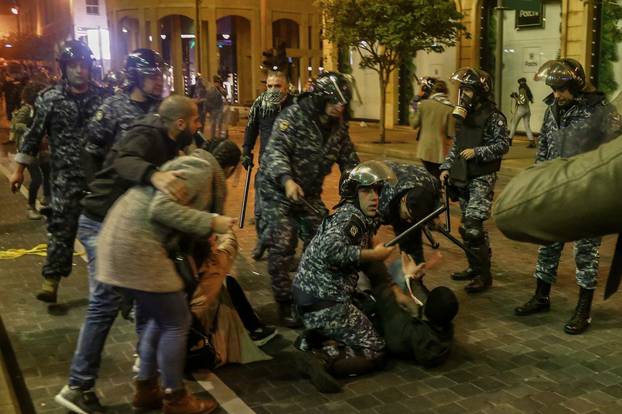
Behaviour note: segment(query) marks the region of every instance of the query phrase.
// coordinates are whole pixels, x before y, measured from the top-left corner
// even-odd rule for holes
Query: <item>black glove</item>
[[[241,159],[241,162],[243,166],[246,170],[253,167],[253,154],[251,153],[244,153]]]

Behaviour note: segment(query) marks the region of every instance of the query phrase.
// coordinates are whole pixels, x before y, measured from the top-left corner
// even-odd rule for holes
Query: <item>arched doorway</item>
[[[218,73],[223,80],[229,102],[235,103],[248,104],[252,103],[253,98],[252,77],[252,68],[251,61],[252,57],[251,40],[251,24],[249,20],[240,16],[231,15],[222,17],[217,20],[217,41]]]
[[[122,56],[126,56],[132,51],[138,48],[139,42],[139,24],[138,19],[130,17],[125,17],[120,20],[118,27],[118,34],[120,42],[120,51]]]
[[[159,21],[159,33],[162,55],[165,61],[171,65],[173,76],[173,85],[174,91],[180,94],[187,94],[190,86],[193,84],[197,72],[195,30],[194,21],[187,16],[179,15],[171,15],[163,17]]]
[[[298,23],[290,19],[279,19],[272,22],[273,47],[276,48],[284,44],[286,48],[294,49],[298,49],[300,45],[299,27]]]
[[[273,48],[300,49],[300,32],[299,25],[296,21],[289,19],[278,19],[273,22],[272,25]],[[288,56],[290,64],[288,75],[291,83],[300,90],[309,76],[309,71],[307,67],[303,68],[300,67],[301,63],[299,57],[294,57]],[[302,74],[306,74],[305,79],[301,79]]]

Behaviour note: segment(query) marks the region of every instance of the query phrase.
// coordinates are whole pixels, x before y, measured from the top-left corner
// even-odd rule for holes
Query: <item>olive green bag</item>
[[[618,137],[594,150],[568,159],[558,159],[535,165],[522,172],[510,181],[495,203],[493,212],[497,226],[506,237],[515,240],[543,244],[559,241],[569,241],[622,232],[622,138]]]

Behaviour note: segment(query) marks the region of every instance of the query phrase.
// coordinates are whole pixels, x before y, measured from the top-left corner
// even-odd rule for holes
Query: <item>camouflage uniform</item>
[[[88,183],[92,180],[94,174],[101,169],[106,155],[113,144],[123,137],[128,128],[139,118],[157,109],[159,101],[149,99],[144,102],[138,102],[131,99],[128,92],[124,92],[110,96],[104,100],[89,123],[86,132],[86,141],[84,149],[85,163],[84,167]]]
[[[497,177],[496,173],[492,173],[469,179],[467,185],[459,190],[459,199],[463,218],[472,218],[483,221],[487,220],[490,216],[494,189]],[[501,159],[509,148],[509,136],[506,119],[500,112],[494,111],[488,119],[484,128],[484,133],[481,146],[474,148],[476,161],[482,161],[487,162]],[[444,162],[441,166],[440,170],[449,170],[459,156],[459,151],[456,141],[452,146]],[[457,135],[461,134],[458,129]]]
[[[576,98],[574,104],[562,112],[557,106],[552,95],[546,98],[545,102],[549,105],[545,112],[536,159],[536,163],[563,157],[569,157],[595,149],[601,144],[618,136],[622,131],[622,122],[619,115],[613,106],[608,103],[604,95],[597,93],[585,93]],[[576,266],[576,276],[577,284],[583,288],[592,290],[596,288],[599,262],[599,248],[602,238],[590,238],[574,241],[574,251]],[[549,284],[555,283],[559,261],[564,243],[557,242],[552,244],[540,247],[534,276]]]
[[[341,205],[334,214],[326,218],[304,253],[293,283],[293,295],[306,329],[317,329],[320,333],[345,345],[345,353],[347,357],[358,355],[371,359],[380,358],[384,353],[385,343],[374,327],[370,320],[353,302],[353,296],[355,292],[361,265],[359,261],[361,250],[371,248],[371,241],[377,227],[374,219],[368,217],[354,204],[348,202]],[[340,351],[335,346],[323,348],[329,357],[337,357]]]
[[[31,128],[23,138],[23,142],[16,157],[17,163],[30,164],[38,153],[42,139],[47,135],[51,154],[51,215],[48,221],[48,244],[46,261],[42,273],[44,277],[67,276],[71,273],[74,242],[81,208],[79,202],[85,189],[85,177],[80,165],[86,124],[101,104],[101,90],[94,85],[89,85],[89,89],[84,94],[72,94],[63,82],[41,91],[35,102],[35,117]]]
[[[289,94],[280,106],[276,105],[264,109],[262,106],[264,92],[254,102],[250,109],[247,126],[245,130],[243,149],[243,154],[251,154],[255,146],[258,134],[260,138],[259,160],[260,159],[268,143],[272,131],[273,125],[277,117],[282,110],[294,103],[294,96]],[[266,224],[261,218],[263,207],[259,189],[262,181],[262,170],[260,165],[255,175],[254,183],[255,189],[255,198],[254,211],[255,223],[257,235],[261,242],[265,242],[265,237]]]
[[[424,168],[409,164],[401,164],[389,161],[384,161],[393,171],[396,175],[398,180],[396,186],[386,185],[384,186],[380,195],[378,208],[381,218],[383,224],[391,224],[396,235],[401,233],[410,227],[413,223],[408,223],[401,219],[399,215],[400,200],[408,191],[418,187],[423,187],[435,190],[435,197],[438,198],[440,194],[439,181]],[[422,230],[417,230],[408,237],[399,243],[400,249],[413,257],[418,264],[424,261],[422,236]]]
[[[334,163],[338,163],[342,171],[351,169],[358,164],[359,160],[348,134],[347,123],[335,120],[325,125],[321,123],[310,97],[283,110],[275,122],[271,137],[261,160],[264,173],[260,194],[264,201],[263,216],[267,223],[268,269],[272,279],[272,288],[277,302],[289,302],[291,297],[288,270],[295,253],[297,233],[308,244],[326,212],[321,196],[324,177],[329,174]],[[288,178],[293,179],[304,191],[306,201],[315,207],[321,214],[317,214],[301,204],[295,204],[285,196],[284,185]]]
[[[497,177],[496,171],[500,168],[502,158],[509,148],[509,136],[505,117],[492,102],[484,101],[478,109],[468,115],[464,121],[456,123],[456,139],[450,150],[444,163],[440,166],[440,170],[450,170],[450,186],[447,191],[453,190],[457,194],[462,213],[459,231],[471,254],[467,256],[469,267],[463,272],[453,274],[452,278],[458,280],[473,279],[464,289],[469,293],[478,293],[487,289],[492,285],[491,256],[488,234],[482,223],[490,217],[495,184]],[[473,148],[476,157],[465,161],[459,153],[466,148]]]

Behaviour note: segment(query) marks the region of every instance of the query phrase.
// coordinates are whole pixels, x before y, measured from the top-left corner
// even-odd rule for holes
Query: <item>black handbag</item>
[[[198,286],[199,280],[196,267],[194,261],[190,255],[186,253],[181,249],[177,248],[169,251],[169,256],[174,264],[178,274],[184,283],[184,288],[190,301],[195,291]]]

